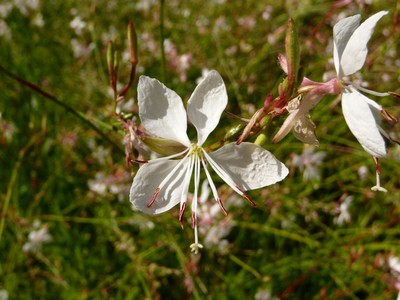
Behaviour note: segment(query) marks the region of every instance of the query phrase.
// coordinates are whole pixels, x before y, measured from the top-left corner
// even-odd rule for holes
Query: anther
[[[179,221],[181,225],[181,228],[184,229],[184,224],[183,217],[185,210],[186,206],[186,202],[185,201],[182,205],[182,207],[179,214]]]
[[[398,119],[386,111],[387,110],[382,109],[380,112],[383,117],[389,122],[393,123],[397,123],[398,121]]]
[[[376,167],[376,173],[379,175],[381,175],[381,173],[379,159],[375,157],[373,157]]]
[[[192,228],[195,228],[197,225],[196,214],[193,210],[192,212]]]
[[[241,186],[236,185],[236,189],[237,187],[241,193],[242,191],[242,195],[240,196],[243,196],[251,205],[252,206],[255,208],[257,207],[256,203],[244,192],[243,188],[239,187]]]
[[[220,208],[223,212],[226,217],[228,214],[225,208],[221,199],[217,199],[217,203],[219,204]]]
[[[149,208],[153,205],[155,201],[157,196],[161,189],[159,188],[157,188],[154,192],[152,197],[148,205],[146,206]]]

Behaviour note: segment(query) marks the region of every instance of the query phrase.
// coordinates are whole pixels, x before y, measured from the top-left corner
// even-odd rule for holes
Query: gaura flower
[[[373,15],[360,25],[360,14],[340,20],[333,28],[334,38],[334,48],[333,52],[335,68],[337,73],[337,77],[327,82],[321,83],[312,81],[308,78],[304,78],[298,92],[305,95],[295,109],[290,110],[290,101],[287,107],[289,115],[272,141],[277,142],[287,135],[290,130],[294,129],[296,137],[306,143],[318,145],[313,132],[314,128],[308,117],[308,112],[327,94],[342,94],[342,110],[346,123],[365,151],[373,156],[376,166],[376,177],[377,183],[371,190],[378,191],[386,191],[380,184],[380,175],[379,158],[387,156],[385,138],[397,143],[380,126],[382,116],[389,121],[396,122],[398,121],[384,110],[379,104],[360,93],[360,91],[377,96],[388,96],[388,93],[379,93],[368,90],[348,81],[346,77],[355,73],[363,67],[368,53],[367,45],[377,22],[389,12],[383,10]],[[285,57],[281,57],[280,62],[283,69],[287,73],[287,65]]]
[[[186,207],[189,187],[193,173],[194,191],[191,207],[195,241],[191,246],[192,251],[196,253],[203,246],[198,242],[197,225],[197,212],[200,176],[200,171],[202,166],[215,200],[225,214],[227,214],[208,169],[209,165],[233,190],[246,199],[254,206],[256,205],[244,191],[268,186],[284,179],[288,173],[288,169],[269,152],[261,147],[251,143],[243,143],[239,145],[232,143],[226,145],[214,152],[209,153],[202,147],[207,138],[216,127],[221,115],[227,104],[227,95],[223,79],[216,71],[211,71],[197,86],[187,103],[187,113],[189,120],[197,130],[197,141],[191,143],[186,132],[187,128],[187,117],[181,98],[174,92],[157,80],[144,76],[140,77],[138,85],[138,98],[139,114],[142,124],[151,135],[180,146],[183,151],[164,157],[152,160],[142,166],[134,178],[130,193],[130,198],[133,208],[149,214],[160,214],[180,203],[179,220],[183,228],[183,215]]]
[[[360,93],[360,90],[378,96],[387,96],[387,93],[379,93],[367,90],[348,81],[343,77],[351,75],[360,70],[364,65],[368,52],[367,45],[377,22],[389,12],[382,11],[375,14],[369,18],[360,25],[360,15],[352,16],[341,20],[333,27],[334,39],[334,50],[333,54],[335,67],[338,79],[342,86],[342,111],[347,124],[353,134],[357,139],[366,152],[373,156],[377,166],[377,184],[371,189],[377,191],[387,191],[380,186],[379,167],[378,159],[387,155],[386,147],[384,137],[390,140],[394,141],[380,126],[382,116],[391,121],[395,121],[379,104]]]

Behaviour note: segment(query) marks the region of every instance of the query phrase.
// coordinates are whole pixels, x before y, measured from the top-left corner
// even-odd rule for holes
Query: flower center
[[[194,157],[196,159],[202,159],[204,155],[202,151],[202,147],[197,145],[198,144],[192,144],[188,155]]]

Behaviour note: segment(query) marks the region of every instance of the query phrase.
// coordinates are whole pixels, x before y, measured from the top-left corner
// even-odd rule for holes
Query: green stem
[[[16,180],[19,168],[20,168],[22,160],[28,148],[32,145],[33,145],[37,138],[37,136],[36,135],[31,137],[31,138],[25,147],[20,150],[18,155],[18,159],[12,171],[10,181],[8,185],[4,203],[3,206],[1,214],[0,227],[0,243],[1,241],[3,232],[5,224],[6,216],[9,204],[11,199],[12,193]]]
[[[164,38],[165,40],[164,33],[164,0],[160,0],[160,42],[161,56],[161,60],[162,74],[163,82],[166,83],[166,77],[167,79],[166,70],[166,60],[164,42]]]
[[[32,83],[17,76],[9,71],[0,64],[0,71],[7,75],[9,77],[40,94],[46,99],[47,99],[59,106],[63,107],[66,111],[72,114],[78,118],[92,129],[97,133],[105,140],[112,145],[115,149],[124,154],[125,154],[124,150],[121,148],[114,142],[102,131],[95,125],[91,122],[89,117],[82,113],[77,111],[66,103],[61,101],[54,96],[43,90],[39,87]]]

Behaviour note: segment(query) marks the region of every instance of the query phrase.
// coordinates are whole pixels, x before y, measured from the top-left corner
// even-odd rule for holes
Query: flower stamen
[[[241,194],[241,196],[242,196],[250,203],[252,207],[256,208],[257,206],[255,202],[244,192],[243,188],[239,187],[241,186],[236,185],[237,189],[240,190]]]
[[[213,193],[214,199],[216,200],[219,205],[225,216],[228,214],[220,198],[219,198],[217,190],[209,172],[207,167],[206,163],[202,157],[201,161],[206,174],[206,176],[210,186]]]
[[[182,203],[182,207],[181,207],[179,215],[179,219],[178,219],[181,225],[181,228],[184,229],[184,224],[183,217],[186,207],[186,201]]]
[[[218,205],[219,203],[220,208],[223,212],[226,217],[228,214],[223,204],[222,200],[218,198],[217,201]]]
[[[149,208],[153,205],[155,201],[157,196],[161,190],[160,188],[156,188],[148,205],[146,206]]]

